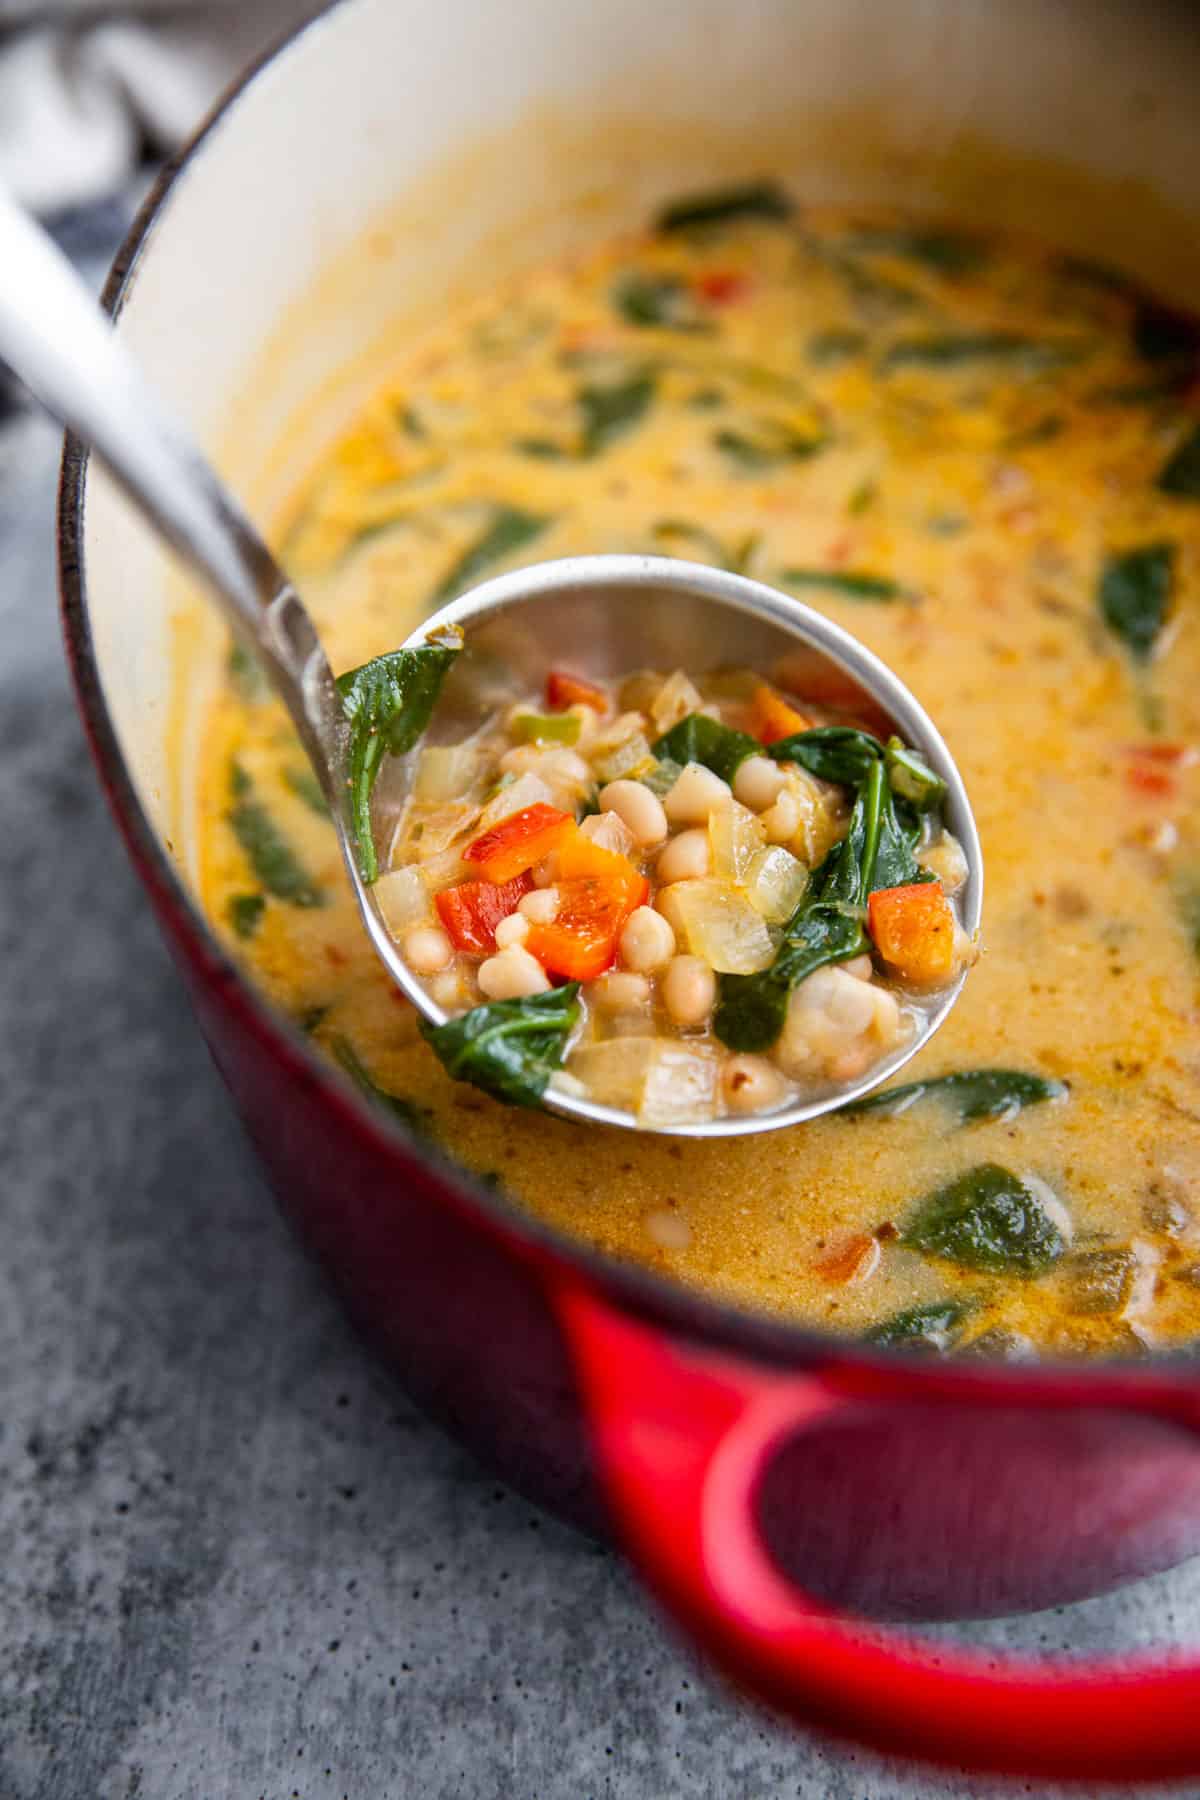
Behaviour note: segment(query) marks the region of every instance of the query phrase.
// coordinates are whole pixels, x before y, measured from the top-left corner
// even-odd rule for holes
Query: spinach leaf
[[[761,541],[761,533],[754,532],[728,544],[704,528],[687,521],[673,520],[660,520],[652,528],[652,534],[669,552],[672,540],[681,540],[695,545],[718,566],[736,573],[744,573]]]
[[[753,434],[726,427],[715,433],[712,440],[715,447],[730,460],[748,472],[766,469],[790,460],[801,460],[811,457],[823,449],[828,441],[827,436],[795,431],[775,421],[760,421]]]
[[[1137,1257],[1129,1248],[1104,1248],[1070,1255],[1064,1259],[1058,1272],[1058,1278],[1063,1284],[1063,1303],[1065,1310],[1078,1316],[1103,1315],[1121,1312],[1128,1301],[1137,1269]]]
[[[819,366],[835,364],[862,353],[867,348],[867,336],[859,330],[833,328],[815,334],[807,341],[806,354],[809,361]]]
[[[370,813],[370,798],[385,753],[400,755],[412,748],[427,727],[442,684],[462,645],[458,644],[428,643],[416,649],[390,652],[340,676],[336,684],[349,730],[350,803],[360,870],[367,884],[377,879],[378,865]]]
[[[762,754],[762,744],[746,733],[734,730],[703,714],[688,715],[653,743],[651,749],[657,758],[683,765],[692,762],[701,764],[731,784],[738,768],[750,756]]]
[[[580,388],[577,399],[584,418],[580,454],[586,458],[596,457],[641,422],[653,404],[656,391],[656,380],[652,373],[642,370],[622,381],[600,384],[587,384]]]
[[[421,1136],[429,1136],[430,1113],[426,1110],[380,1087],[363,1064],[349,1041],[343,1035],[330,1039],[329,1048],[344,1071],[369,1101],[396,1119],[409,1130]]]
[[[640,328],[653,328],[692,332],[704,332],[712,330],[712,322],[701,314],[688,283],[675,274],[629,271],[616,282],[612,294],[613,304],[626,322]]]
[[[960,1124],[997,1119],[1010,1119],[1027,1107],[1053,1100],[1066,1100],[1069,1091],[1064,1083],[1022,1071],[997,1068],[961,1071],[876,1092],[841,1109],[847,1117],[870,1112],[894,1117],[927,1100],[935,1100],[952,1110]]]
[[[316,815],[327,818],[329,814],[329,809],[319,782],[310,768],[294,767],[289,765],[282,770],[282,778],[286,786]]]
[[[1034,1190],[1014,1174],[996,1163],[985,1163],[972,1168],[926,1197],[903,1235],[903,1243],[926,1254],[943,1257],[971,1269],[1028,1276],[1039,1274],[1064,1252],[1063,1236]]]
[[[891,255],[918,262],[935,271],[952,277],[968,274],[981,267],[988,257],[988,249],[982,241],[965,233],[940,228],[914,228],[910,229],[875,229],[861,230],[853,235],[849,247],[859,253]]]
[[[979,331],[905,338],[893,342],[882,355],[882,367],[885,372],[906,367],[923,367],[931,369],[953,369],[980,363],[1001,363],[1030,374],[1067,366],[1079,360],[1083,353],[1082,345],[1069,341],[1038,340],[1007,331]]]
[[[323,1022],[331,1009],[328,1004],[319,1004],[303,1009],[296,1017],[297,1026],[306,1035],[311,1035],[315,1033]]]
[[[261,921],[266,905],[265,897],[258,893],[239,893],[230,897],[227,910],[232,929],[240,939],[247,940],[253,937]]]
[[[737,1052],[763,1052],[775,1044],[782,1033],[790,994],[800,982],[826,964],[848,960],[870,949],[869,941],[859,920],[832,907],[812,906],[806,910],[802,907],[789,923],[780,949],[769,969],[753,975],[721,974],[713,1028],[719,1041]]]
[[[478,538],[460,555],[431,596],[430,607],[438,607],[470,588],[496,563],[523,548],[541,533],[551,521],[546,516],[533,514],[505,505],[493,508],[490,522]]]
[[[907,1309],[873,1327],[864,1334],[863,1342],[878,1347],[923,1348],[944,1352],[952,1345],[970,1308],[967,1302],[952,1300],[925,1302]]]
[[[1200,872],[1193,870],[1187,874],[1176,877],[1173,887],[1176,910],[1193,953],[1200,957]]]
[[[879,739],[853,727],[826,726],[811,728],[778,741],[770,746],[770,755],[778,761],[793,761],[818,778],[836,784],[856,787],[865,782],[873,765],[882,759],[885,750]]]
[[[905,746],[898,737],[892,736],[885,745],[885,759],[890,785],[896,794],[923,812],[940,808],[946,796],[946,783],[934,772],[917,752]]]
[[[774,182],[756,181],[710,192],[687,196],[665,206],[658,214],[654,225],[659,232],[669,233],[725,224],[749,218],[784,220],[791,216],[795,207],[789,196]]]
[[[568,447],[548,439],[534,438],[514,439],[513,447],[518,453],[531,458],[546,461],[569,461],[573,459],[574,452]]]
[[[1099,606],[1106,625],[1122,640],[1137,660],[1145,660],[1151,653],[1165,622],[1172,594],[1175,548],[1170,543],[1155,543],[1110,556],[1102,570],[1098,593]]]
[[[561,1067],[568,1038],[580,1018],[579,983],[573,982],[533,996],[484,1004],[435,1028],[424,1021],[420,1030],[452,1078],[468,1081],[505,1103],[529,1107],[539,1106],[552,1074]]]
[[[301,908],[313,908],[324,904],[325,897],[277,826],[271,814],[254,795],[252,783],[236,760],[230,770],[233,801],[226,817],[261,886],[268,894]]]
[[[888,578],[863,572],[840,571],[790,567],[780,571],[779,580],[790,588],[823,590],[849,599],[886,602],[908,598],[907,592],[900,584]]]
[[[1179,443],[1159,474],[1155,486],[1162,492],[1175,497],[1192,500],[1200,499],[1200,424],[1197,424]]]

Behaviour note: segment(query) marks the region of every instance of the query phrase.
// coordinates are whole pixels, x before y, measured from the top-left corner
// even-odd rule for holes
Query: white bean
[[[621,959],[627,968],[643,974],[652,973],[664,968],[674,954],[676,946],[674,933],[670,924],[662,915],[649,906],[641,906],[634,911],[626,922],[620,937],[619,946]]]
[[[589,985],[588,995],[602,1011],[617,1014],[642,1010],[648,1007],[651,996],[650,982],[642,974],[619,971],[609,971]]]
[[[779,1103],[785,1093],[785,1084],[778,1070],[763,1057],[741,1053],[727,1059],[721,1071],[721,1089],[727,1108],[731,1113],[746,1114],[760,1111]]]
[[[627,779],[619,779],[606,784],[599,793],[599,805],[602,813],[615,812],[622,820],[639,846],[645,847],[662,842],[668,833],[668,821],[662,803],[652,791],[641,782]]]
[[[691,955],[675,956],[667,967],[662,982],[663,1002],[672,1020],[679,1026],[694,1027],[703,1024],[711,1014],[716,994],[715,977],[711,968],[699,958]]]
[[[540,963],[524,947],[513,945],[480,964],[477,977],[480,989],[487,998],[494,1000],[514,999],[546,991],[550,984]]]
[[[965,855],[957,840],[950,833],[944,833],[940,840],[919,853],[917,859],[921,865],[940,880],[946,893],[953,894],[963,886],[967,878],[968,869]]]
[[[693,763],[686,766],[667,793],[663,802],[666,818],[674,825],[704,825],[715,806],[728,803],[731,793],[730,786],[703,765]]]
[[[769,844],[787,844],[795,837],[801,822],[800,809],[795,797],[785,786],[773,803],[760,817]]]
[[[872,959],[869,952],[839,964],[844,972],[859,980],[866,982],[871,981],[873,973]]]
[[[518,911],[500,920],[496,926],[494,935],[497,947],[501,950],[523,943],[529,934],[530,924],[528,918]]]
[[[419,975],[431,975],[445,968],[454,954],[453,946],[447,934],[438,927],[431,925],[421,925],[413,928],[406,933],[402,946],[405,959],[415,973]]]
[[[530,924],[550,924],[556,918],[560,903],[560,896],[556,886],[545,886],[524,894],[518,905],[518,911]]]
[[[766,756],[755,755],[748,757],[739,767],[734,777],[733,793],[738,802],[756,813],[762,813],[776,801],[785,786],[785,776],[776,762]]]
[[[709,874],[711,853],[707,830],[696,827],[682,832],[668,842],[659,855],[656,864],[656,875],[660,884],[667,885],[681,880],[700,879]]]

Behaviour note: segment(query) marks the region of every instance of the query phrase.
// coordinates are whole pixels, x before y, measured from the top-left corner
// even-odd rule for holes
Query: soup
[[[962,1354],[1140,1353],[1200,1336],[1200,1226],[1191,1212],[1200,1168],[1197,938],[1200,933],[1200,637],[1190,599],[1200,547],[1200,433],[1195,398],[1197,336],[1190,323],[1114,275],[1040,248],[893,217],[800,213],[773,186],[680,202],[646,232],[479,296],[418,342],[311,478],[280,537],[339,670],[395,647],[428,610],[494,570],[560,554],[621,550],[684,556],[754,575],[828,612],[892,665],[930,711],[957,757],[980,824],[988,873],[982,956],[949,1020],[896,1087],[855,1108],[770,1136],[696,1143],[597,1130],[502,1105],[445,1074],[369,949],[341,875],[332,831],[282,711],[239,655],[210,720],[201,792],[203,901],[256,980],[369,1095],[556,1226],[731,1301],[816,1325]]]

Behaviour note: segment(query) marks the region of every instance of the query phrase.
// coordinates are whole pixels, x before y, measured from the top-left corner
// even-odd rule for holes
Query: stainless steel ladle
[[[44,408],[93,449],[153,527],[204,580],[242,645],[255,655],[286,707],[330,806],[346,868],[372,947],[394,981],[432,1024],[447,1018],[408,968],[359,869],[348,803],[347,734],[334,679],[313,621],[284,571],[189,437],[166,413],[117,334],[49,237],[9,199],[0,194],[0,353]],[[963,781],[945,743],[913,695],[877,657],[821,614],[761,584],[702,565],[638,556],[595,556],[540,564],[485,582],[423,622],[404,647],[415,647],[440,626],[458,625],[465,644],[443,690],[429,739],[458,735],[479,721],[500,670],[508,687],[538,688],[553,664],[605,678],[639,667],[682,668],[694,675],[725,666],[751,667],[802,694],[833,673],[841,705],[883,715],[947,784],[946,823],[964,848],[969,874],[961,896],[962,923],[972,936],[979,928],[983,877],[981,848]],[[659,1128],[689,1138],[743,1135],[805,1121],[870,1092],[916,1053],[945,1018],[962,988],[963,974],[923,1011],[914,1036],[855,1083],[764,1113]],[[640,1129],[635,1116],[550,1087],[545,1104],[574,1119]],[[378,801],[384,811],[402,800],[411,763],[398,758]]]

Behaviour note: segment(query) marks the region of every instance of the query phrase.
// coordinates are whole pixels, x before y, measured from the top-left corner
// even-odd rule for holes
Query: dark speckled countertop
[[[518,1501],[414,1411],[369,1361],[277,1216],[201,1042],[103,805],[66,687],[54,613],[51,524],[58,441],[44,422],[13,410],[0,420],[0,1209],[0,1800],[636,1800],[712,1797],[733,1800],[931,1800],[1047,1791],[908,1772],[797,1738],[726,1696],[665,1636],[615,1558]],[[1104,1602],[957,1634],[986,1646],[1079,1651],[1200,1639],[1200,1567],[1195,1565]],[[70,226],[67,241],[97,283],[123,219],[119,208]]]

